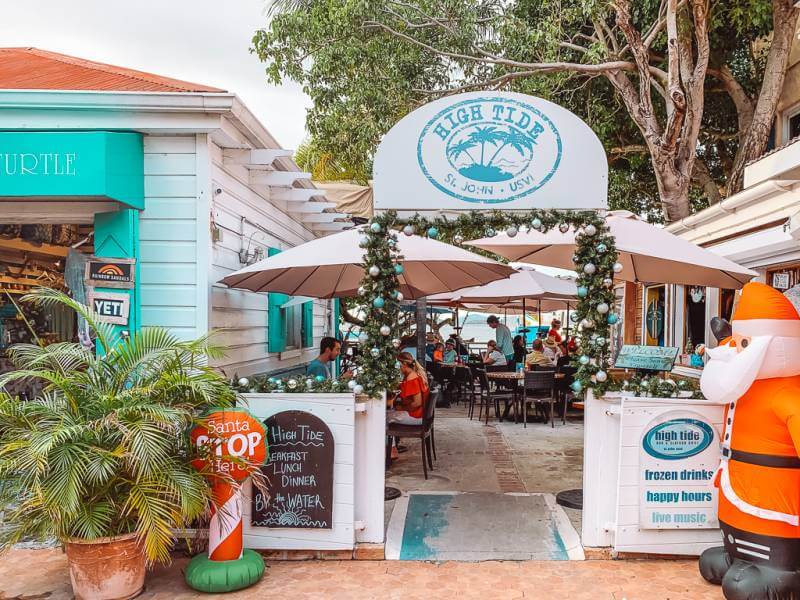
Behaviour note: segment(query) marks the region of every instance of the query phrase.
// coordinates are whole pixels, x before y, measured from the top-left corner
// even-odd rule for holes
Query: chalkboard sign
[[[671,371],[678,352],[678,347],[669,347],[638,345],[624,345],[616,359],[615,367],[619,368],[642,369],[657,371]]]
[[[278,413],[265,420],[270,451],[269,462],[261,469],[268,481],[269,500],[265,501],[263,494],[254,488],[252,525],[258,527],[314,529],[332,529],[334,446],[333,436],[327,425],[315,415],[302,411],[293,410]]]

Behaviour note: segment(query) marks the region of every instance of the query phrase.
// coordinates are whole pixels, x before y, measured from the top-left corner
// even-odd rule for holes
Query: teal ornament
[[[375,298],[374,298],[372,303],[374,307],[379,309],[384,307],[385,303],[385,300],[381,297],[377,297]]]
[[[427,231],[427,234],[429,238],[437,238],[439,234],[439,233],[438,229],[434,227],[430,227]]]
[[[321,383],[325,381],[325,377],[322,375],[317,375],[315,378],[315,379],[317,383]]]
[[[359,237],[359,244],[358,244],[361,249],[365,248],[369,245],[369,241],[368,237],[366,235]]]
[[[612,313],[608,315],[607,319],[608,325],[612,325],[616,324],[619,320],[619,318],[616,314]]]
[[[377,222],[373,222],[370,226],[370,230],[374,233],[380,233],[382,229],[381,225]]]
[[[377,347],[373,347],[372,349],[371,347],[370,353],[372,357],[376,358],[380,356],[380,349]]]
[[[401,293],[398,290],[394,290],[392,293],[392,297],[397,300],[400,295],[401,297]]]
[[[542,225],[542,221],[538,218],[534,218],[531,222],[532,227],[537,230],[541,229]]]
[[[604,346],[606,342],[606,340],[604,337],[600,336],[596,339],[595,343],[599,346]]]
[[[570,386],[572,390],[576,393],[580,393],[582,391],[583,387],[583,386],[580,380],[575,380]]]
[[[606,244],[604,243],[598,243],[596,247],[597,252],[602,254],[606,252],[608,248]]]
[[[577,289],[577,296],[580,298],[585,298],[588,294],[588,288],[585,286],[579,286]]]
[[[399,264],[396,264],[394,267],[395,274],[399,275],[403,273],[404,272],[404,268],[403,265]]]
[[[494,237],[496,234],[495,230],[492,228],[487,228],[486,231],[486,237]]]
[[[579,317],[577,313],[575,312],[571,312],[569,318],[571,322],[576,323],[579,319]]]
[[[581,365],[585,365],[589,364],[590,360],[589,356],[583,355],[581,357],[580,355],[579,361]]]
[[[275,377],[271,377],[267,380],[269,384],[274,385],[277,383],[277,379]]]

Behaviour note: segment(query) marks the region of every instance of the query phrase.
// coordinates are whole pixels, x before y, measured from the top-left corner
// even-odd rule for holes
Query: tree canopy
[[[614,0],[277,0],[270,5],[267,25],[253,36],[254,50],[265,63],[269,81],[277,84],[287,78],[301,83],[313,102],[306,121],[315,152],[334,157],[339,168],[361,178],[370,172],[372,155],[382,135],[411,109],[445,94],[478,89],[502,89],[540,96],[567,107],[586,121],[601,138],[610,160],[610,205],[671,220],[714,202],[741,187],[743,164],[764,152],[783,80],[798,12],[790,0]]]

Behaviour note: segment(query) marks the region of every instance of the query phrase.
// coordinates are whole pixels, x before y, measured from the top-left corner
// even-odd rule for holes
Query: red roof
[[[205,85],[188,82],[130,69],[82,59],[40,49],[28,47],[29,48],[0,48],[0,89],[78,90],[93,91],[190,92],[224,92],[224,90]]]

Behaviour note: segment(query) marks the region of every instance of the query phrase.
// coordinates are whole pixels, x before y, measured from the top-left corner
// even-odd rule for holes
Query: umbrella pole
[[[522,303],[522,332],[524,344],[527,350],[527,342],[526,319],[526,302],[523,296]]]
[[[565,351],[565,355],[568,356],[569,354],[569,334],[571,334],[571,328],[569,324],[570,322],[569,317],[570,309],[569,302],[566,302],[566,317],[565,322],[567,330],[567,335],[565,335],[565,340],[566,342],[564,346]]]
[[[541,298],[538,302],[538,326],[541,327],[542,323],[541,301]],[[538,336],[538,330],[537,332],[537,338]]]

